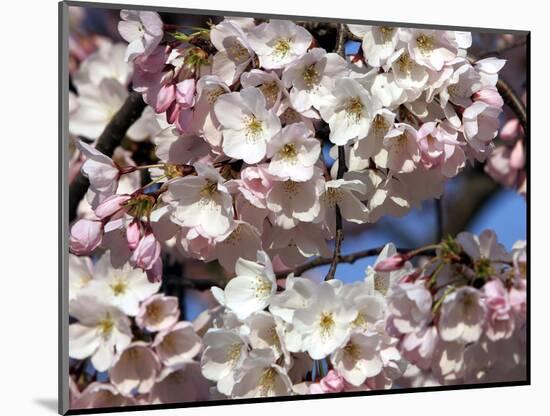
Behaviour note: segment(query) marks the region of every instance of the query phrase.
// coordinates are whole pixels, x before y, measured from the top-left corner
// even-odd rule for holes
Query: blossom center
[[[276,81],[266,83],[262,84],[259,88],[262,93],[266,99],[267,102],[271,104],[271,105],[275,103],[276,100],[279,93],[279,88]]]
[[[377,114],[374,118],[372,125],[373,131],[374,129],[375,134],[380,135],[384,135],[388,128],[389,128],[389,124],[384,117],[383,117],[379,114]]]
[[[160,322],[161,318],[161,308],[156,303],[152,303],[147,306],[146,311],[147,317],[150,322],[155,324]]]
[[[491,275],[495,273],[491,263],[491,260],[487,258],[482,257],[474,263],[474,270],[477,276],[481,278],[487,278],[491,276]]]
[[[303,75],[302,75],[307,87],[311,88],[319,82],[319,72],[316,68],[314,64],[313,65],[307,66],[304,70]]]
[[[255,284],[254,289],[255,293],[255,297],[259,299],[264,298],[266,298],[271,293],[272,287],[272,283],[267,279],[261,276],[256,276]]]
[[[384,41],[387,42],[390,40],[395,28],[391,27],[384,26],[380,27],[380,32]]]
[[[229,244],[234,246],[238,244],[241,240],[241,227],[239,224],[224,241],[224,243]]]
[[[409,74],[411,71],[413,66],[413,62],[410,57],[409,53],[404,53],[399,57],[398,62],[399,70],[404,73]]]
[[[262,122],[252,115],[251,117],[247,117],[245,121],[246,127],[246,133],[247,141],[252,143],[256,142],[258,138],[259,138],[263,131],[263,126]]]
[[[342,200],[342,194],[338,189],[330,187],[326,191],[324,195],[325,202],[326,202],[329,207],[333,207]]]
[[[114,295],[117,296],[124,295],[127,289],[127,283],[123,280],[121,278],[117,278],[115,282],[111,284],[110,285]]]
[[[297,158],[297,152],[296,147],[294,143],[287,143],[279,150],[279,154],[283,160],[284,160],[291,163],[295,163]]]
[[[364,106],[359,97],[354,97],[348,99],[345,110],[348,117],[353,121],[357,123],[361,118]]]
[[[273,49],[273,53],[280,58],[282,58],[286,56],[290,51],[291,47],[291,39],[287,38],[279,38],[276,42]]]
[[[360,358],[361,350],[359,346],[350,341],[344,348],[345,353],[354,360],[358,360]]]
[[[321,316],[319,324],[321,333],[321,336],[325,338],[329,337],[332,333],[335,325],[334,317],[332,312],[325,312],[321,314]]]
[[[111,333],[114,327],[114,322],[112,318],[108,315],[105,318],[100,321],[98,325],[101,335],[105,338],[107,338]]]
[[[235,364],[241,355],[241,344],[239,343],[233,343],[229,348],[226,357],[227,361],[233,365],[235,365]]]
[[[356,317],[352,323],[352,325],[366,330],[367,328],[367,322],[364,314],[359,312]]]
[[[284,192],[288,195],[289,198],[292,198],[298,195],[298,183],[291,180],[290,180],[283,182],[283,188]]]
[[[433,37],[424,34],[420,34],[416,39],[417,46],[424,55],[427,55],[431,53],[433,49]]]
[[[206,198],[211,199],[213,195],[217,194],[217,183],[209,180],[207,180],[200,193],[203,198]]]
[[[243,46],[242,43],[237,40],[234,40],[229,48],[227,48],[227,52],[229,56],[232,61],[242,61],[249,57],[249,54],[248,49]]]
[[[207,97],[208,103],[212,104],[216,103],[216,102],[221,95],[225,94],[225,90],[221,87],[218,87],[209,92]]]
[[[267,395],[268,392],[274,388],[276,377],[277,374],[275,369],[271,367],[268,367],[262,374],[259,381],[259,385],[263,396]]]

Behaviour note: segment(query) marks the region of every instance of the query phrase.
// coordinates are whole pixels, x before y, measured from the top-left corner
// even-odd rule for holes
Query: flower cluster
[[[468,32],[337,24],[334,52],[325,50],[310,25],[275,19],[224,18],[200,28],[165,24],[156,12],[121,10],[118,31],[127,44],[100,40],[72,72],[69,125],[72,153],[70,181],[82,174],[89,185],[70,230],[69,354],[71,359],[71,407],[77,408],[322,393],[521,379],[525,367],[526,245],[519,241],[509,254],[489,230],[478,236],[466,233],[417,250],[399,250],[391,243],[374,252],[379,256],[362,280],[350,283],[335,266],[345,257],[339,253],[344,221],[355,224],[376,223],[382,216],[400,216],[427,200],[440,197],[446,182],[460,173],[468,163],[485,162],[485,170],[498,181],[525,190],[523,134],[515,120],[506,124],[499,137],[515,144],[495,147],[503,101],[495,86],[505,61],[492,58],[474,61],[466,53],[473,40]],[[219,263],[226,278],[207,285],[218,305],[203,311],[193,323],[181,319],[179,299],[159,292],[167,266],[191,261]],[[130,98],[141,97],[147,106],[110,156],[103,153],[105,132],[110,133],[113,117]],[[316,267],[314,259],[331,264],[331,271],[322,283],[297,272]],[[328,242],[337,240],[332,254]]]
[[[278,290],[270,259],[264,252],[258,251],[257,263],[239,258],[235,267],[237,276],[229,281],[224,290],[216,287],[211,290],[223,308],[217,308],[212,327],[205,334],[201,366],[203,375],[216,383],[218,393],[231,398],[254,397],[390,388],[394,380],[402,375],[407,365],[397,349],[397,339],[386,332],[387,303],[384,294],[377,289],[371,279],[346,285],[338,279],[320,283],[290,274],[284,284],[284,289]],[[339,381],[338,386],[326,387],[327,378],[336,377]],[[401,272],[386,273],[383,284],[389,285],[390,274],[395,279]],[[382,257],[394,247],[389,245],[383,250]]]
[[[399,338],[399,350],[410,364],[401,382],[405,385],[416,386],[505,381],[525,378],[526,296],[526,248],[524,240],[517,242],[510,253],[506,252],[492,231],[484,231],[479,237],[465,232],[459,234],[455,240],[450,239],[438,246],[436,256],[419,269],[408,275],[391,287],[388,297],[388,332]],[[387,260],[385,266],[391,268],[400,267]]]
[[[193,359],[201,352],[202,342],[197,333],[199,329],[189,322],[179,320],[180,314],[177,298],[157,293],[161,283],[150,283],[144,273],[127,265],[117,269],[112,268],[108,256],[103,256],[93,264],[91,258],[69,256],[69,312],[72,322],[69,326],[69,356],[71,360],[71,408],[110,407],[136,404],[172,403],[185,401],[208,400],[208,381],[201,377],[199,362]]]
[[[326,241],[335,238],[337,212],[347,221],[358,224],[377,221],[382,215],[402,215],[425,199],[440,197],[445,180],[458,174],[468,160],[484,160],[492,148],[503,101],[494,86],[504,61],[492,58],[471,63],[466,55],[472,36],[464,32],[349,25],[350,32],[362,42],[362,49],[351,57],[317,48],[310,32],[291,21],[274,19],[257,25],[253,19],[228,19],[190,34],[165,30],[159,15],[153,12],[122,11],[119,32],[130,44],[102,48],[80,67],[75,82],[79,91],[78,104],[70,123],[73,134],[95,140],[127,93],[125,86],[131,80],[132,89],[142,94],[148,108],[128,136],[133,140],[152,139],[158,163],[137,167],[127,154],[123,165],[98,152],[91,144],[77,142],[84,160],[80,169],[90,182],[86,217],[72,226],[71,249],[74,254],[87,254],[100,247],[117,254],[116,266],[127,261],[146,272],[152,282],[162,278],[161,246],[206,262],[217,260],[231,274],[238,256],[253,261],[259,249],[270,254],[278,270],[292,268],[312,256],[327,255]],[[153,182],[145,187],[129,178],[147,168]],[[325,146],[335,161],[331,166],[321,152]],[[336,174],[340,163],[345,164],[344,175]],[[100,94],[104,86],[110,97],[86,95]]]

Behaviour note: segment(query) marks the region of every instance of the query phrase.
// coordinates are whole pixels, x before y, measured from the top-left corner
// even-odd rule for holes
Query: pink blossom
[[[155,383],[157,376],[161,369],[160,363],[154,352],[149,348],[147,343],[143,342],[134,342],[117,356],[109,372],[110,381],[120,392],[126,396],[131,396],[134,389],[141,394],[148,393]]]
[[[193,359],[200,351],[202,347],[201,338],[195,333],[191,323],[184,321],[180,321],[170,328],[157,334],[152,345],[161,361],[165,366],[172,366],[184,363]]]
[[[71,252],[77,255],[83,255],[91,252],[98,247],[102,240],[103,226],[102,222],[88,219],[80,219],[71,227],[70,238],[70,248]]]
[[[400,283],[395,285],[390,288],[388,299],[388,308],[391,315],[390,323],[400,332],[404,334],[414,332],[419,330],[425,326],[431,321],[432,317],[431,306],[432,308],[432,296],[425,286],[425,281],[418,280],[414,283]]]
[[[130,199],[130,195],[121,195],[115,194],[102,201],[94,211],[96,215],[99,219],[104,219],[108,217],[112,216],[118,212],[122,207],[124,203]]]
[[[501,108],[504,104],[503,100],[500,94],[496,88],[491,86],[488,86],[476,92],[473,96],[474,101],[480,101],[485,103],[491,106]]]
[[[161,246],[152,233],[149,233],[142,237],[137,246],[131,257],[130,262],[134,267],[138,267],[145,271],[152,269],[155,264],[159,258],[161,250]]]
[[[485,296],[485,301],[488,307],[487,320],[487,326],[486,333],[487,337],[493,341],[509,338],[512,334],[515,327],[515,323],[512,314],[512,307],[510,303],[508,292],[499,278],[487,282],[483,287],[483,291]]]
[[[121,10],[120,14],[121,20],[118,25],[119,32],[123,39],[129,42],[126,53],[126,62],[130,61],[142,54],[148,55],[154,50],[161,41],[163,37],[163,23],[158,13],[149,11],[125,10]]]
[[[93,382],[82,392],[78,398],[76,398],[71,407],[77,409],[83,409],[85,408],[96,409],[104,407],[116,407],[128,405],[135,405],[136,403],[134,399],[130,397],[125,397],[111,384],[107,383]]]
[[[180,313],[178,305],[178,298],[164,295],[162,294],[158,294],[150,297],[141,304],[139,312],[136,318],[136,322],[140,328],[144,328],[151,332],[166,330],[176,323],[178,320]]]
[[[241,171],[241,179],[239,183],[239,189],[245,198],[253,205],[259,208],[266,208],[266,204],[265,199],[267,194],[271,188],[273,183],[272,177],[267,170],[267,165],[256,165],[258,166],[248,167]]]
[[[501,129],[500,133],[500,137],[502,140],[509,141],[515,140],[522,132],[521,125],[518,118],[513,118],[508,120]]]
[[[334,370],[330,370],[326,376],[321,379],[319,383],[312,383],[309,387],[309,394],[316,394],[335,393],[344,391],[345,385],[344,378],[340,375]]]

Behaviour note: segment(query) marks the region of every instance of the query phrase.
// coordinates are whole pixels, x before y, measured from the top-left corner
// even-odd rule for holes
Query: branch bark
[[[118,146],[119,146],[127,131],[131,126],[141,115],[146,105],[143,100],[141,94],[135,92],[131,92],[122,106],[107,125],[97,141],[96,145],[96,149],[108,156],[111,157]],[[89,182],[87,178],[80,172],[70,185],[69,190],[69,221],[72,222],[76,217],[77,209],[78,205],[88,190]]]

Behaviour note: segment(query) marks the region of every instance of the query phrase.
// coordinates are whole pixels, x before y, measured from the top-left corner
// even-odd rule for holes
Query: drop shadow
[[[56,414],[57,414],[58,410],[58,400],[55,398],[36,398],[35,397],[34,402],[46,409]]]

